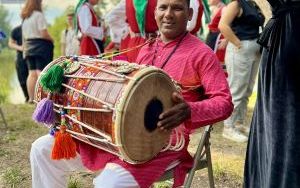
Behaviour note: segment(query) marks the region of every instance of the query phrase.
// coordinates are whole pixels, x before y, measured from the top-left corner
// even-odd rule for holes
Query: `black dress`
[[[300,1],[290,0],[268,0],[272,7],[273,17],[267,25],[259,41],[264,47],[259,74],[258,92],[257,101],[252,121],[246,157],[244,176],[244,188],[300,188],[300,81],[299,83],[300,74]]]

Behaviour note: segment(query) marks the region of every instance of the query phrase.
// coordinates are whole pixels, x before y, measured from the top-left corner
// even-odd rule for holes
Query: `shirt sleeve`
[[[44,14],[40,12],[37,12],[36,19],[37,19],[36,21],[37,27],[39,31],[47,29],[47,24]]]
[[[101,27],[96,26],[92,26],[92,16],[89,8],[88,5],[84,4],[80,9],[78,15],[79,24],[80,28],[82,34],[89,36],[89,37],[101,40],[103,40],[104,34],[103,28]]]
[[[106,16],[105,19],[110,29],[110,34],[112,42],[116,43],[120,43],[122,38],[129,32],[128,27],[126,20],[126,9],[125,0],[121,0],[117,5],[117,6],[110,11]]]
[[[192,102],[188,102],[191,108],[191,118],[186,124],[188,128],[193,129],[203,126],[215,123],[223,120],[229,117],[233,111],[233,107],[232,100],[228,84],[226,78],[225,74],[219,62],[213,52],[209,52],[200,59],[196,57],[190,60],[195,61],[199,64],[194,68],[196,68],[201,79],[201,83],[204,90],[205,99],[200,101]]]
[[[17,28],[14,28],[11,32],[10,36],[12,40],[13,39],[15,41],[17,41]]]

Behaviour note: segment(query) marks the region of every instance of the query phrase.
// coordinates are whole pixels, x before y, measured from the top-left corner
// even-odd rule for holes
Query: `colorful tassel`
[[[49,97],[42,99],[37,105],[37,106],[32,116],[33,120],[39,123],[44,123],[49,128],[55,121],[55,113],[53,109],[53,101],[48,98]]]
[[[55,133],[55,140],[54,145],[52,149],[52,154],[51,158],[54,160],[66,159],[70,159],[76,157],[76,144],[73,140],[71,136],[66,130],[67,129],[65,124],[66,124],[64,115],[62,115],[60,130]]]
[[[64,73],[64,69],[62,66],[58,65],[55,65],[50,68],[49,69],[41,78],[40,83],[44,89],[52,92],[56,92],[60,91],[62,85]]]
[[[57,131],[55,127],[54,127],[50,129],[49,133],[51,136],[55,136],[55,134]]]

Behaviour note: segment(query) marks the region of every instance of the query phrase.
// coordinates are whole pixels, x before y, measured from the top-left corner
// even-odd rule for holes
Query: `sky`
[[[43,6],[47,6],[46,11],[44,11],[45,16],[49,24],[53,24],[54,21],[56,17],[61,15],[67,6],[71,5],[75,6],[77,4],[78,0],[43,0]],[[20,17],[19,17],[22,6],[21,4],[3,4],[5,8],[9,11],[9,17],[10,23],[12,27],[19,25],[21,22],[21,21]]]

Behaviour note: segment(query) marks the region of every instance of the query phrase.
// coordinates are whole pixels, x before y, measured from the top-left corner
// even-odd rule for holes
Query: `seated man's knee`
[[[100,175],[99,175],[95,178],[93,183],[94,183],[95,188],[139,188],[139,187],[136,181],[132,175],[127,170],[120,166],[116,164],[110,163],[108,163],[102,171]]]
[[[47,135],[40,137],[33,142],[31,148],[30,155],[33,156],[47,155],[51,152],[53,143],[54,142],[54,138],[50,135]]]

